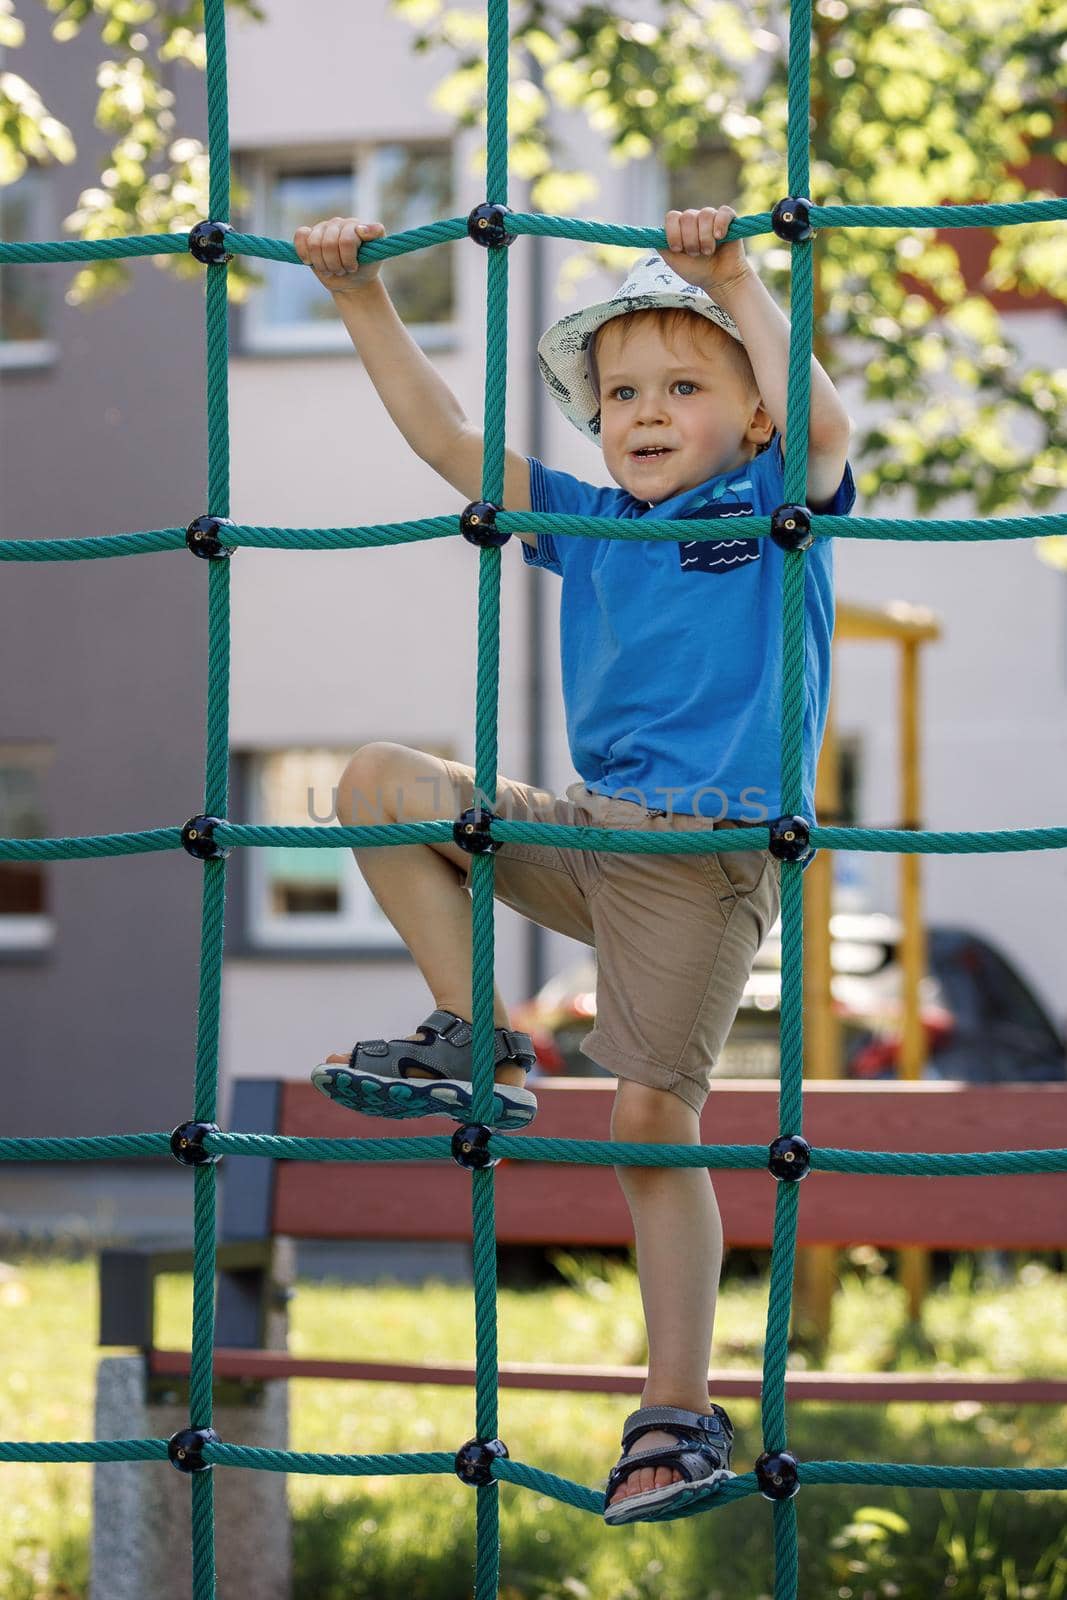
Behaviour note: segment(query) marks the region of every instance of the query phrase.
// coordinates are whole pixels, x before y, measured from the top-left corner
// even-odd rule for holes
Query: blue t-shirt
[[[742,537],[687,542],[602,539],[577,535],[538,535],[537,548],[521,543],[524,561],[562,576],[560,617],[562,685],[569,745],[575,769],[590,789],[650,808],[761,823],[782,814],[780,778],[783,550],[769,538]],[[780,436],[776,431],[769,447],[750,462],[653,506],[618,487],[596,487],[529,457],[532,510],[593,516],[727,518],[769,514],[785,501]],[[815,764],[828,711],[834,607],[832,540],[818,538],[805,554],[805,695],[801,812],[814,822]],[[848,463],[828,514],[847,515],[857,495]]]

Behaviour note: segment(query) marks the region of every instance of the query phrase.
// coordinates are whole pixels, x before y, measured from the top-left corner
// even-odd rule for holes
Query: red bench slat
[[[948,1403],[966,1399],[990,1403],[1067,1403],[1067,1380],[1024,1379],[976,1374],[842,1373],[807,1371],[786,1373],[786,1387],[789,1398],[847,1402],[931,1401]],[[286,1379],[291,1378],[336,1379],[475,1387],[474,1365],[438,1362],[427,1366],[292,1357],[282,1352],[217,1349],[213,1355],[216,1378]],[[634,1366],[569,1367],[558,1365],[502,1362],[499,1366],[501,1387],[558,1391],[641,1393],[647,1381],[646,1368]],[[752,1370],[726,1369],[709,1372],[709,1386],[716,1397],[760,1397],[762,1373]],[[154,1375],[189,1376],[190,1355],[184,1351],[152,1350],[149,1368]]]
[[[1067,1247],[1067,1174],[995,1175],[988,1177],[911,1177],[811,1172],[800,1195],[798,1243],[845,1245],[859,1241],[885,1247],[1060,1249]],[[915,1083],[808,1080],[805,1084],[804,1135],[813,1146],[898,1151],[956,1152],[1067,1147],[1067,1084],[980,1086],[932,1081]],[[462,1169],[451,1163],[281,1163],[277,1169],[274,1232],[304,1238],[465,1241],[471,1238],[470,1181]],[[496,1235],[503,1244],[607,1246],[632,1244],[631,1217],[612,1167],[504,1161],[495,1169]],[[302,1136],[379,1139],[452,1132],[452,1124],[439,1117],[414,1125],[387,1122],[332,1105],[309,1084],[290,1082],[283,1088],[281,1133]],[[527,1131],[514,1135],[608,1141],[615,1079],[538,1081],[539,1114]],[[718,1080],[701,1115],[701,1138],[709,1144],[768,1144],[778,1133],[778,1083]],[[772,1237],[776,1182],[766,1171],[715,1171],[714,1181],[729,1245],[767,1248]]]

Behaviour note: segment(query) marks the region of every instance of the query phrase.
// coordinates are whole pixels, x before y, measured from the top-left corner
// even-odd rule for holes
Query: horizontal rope
[[[810,526],[815,538],[847,538],[929,542],[982,542],[1064,536],[1067,532],[1067,515],[1060,513],[1008,518],[915,520],[834,516],[810,512]],[[399,523],[316,529],[236,524],[219,528],[219,541],[228,548],[270,548],[292,550],[330,550],[377,547],[461,535],[460,514]],[[499,510],[494,523],[504,533],[532,532],[636,542],[721,540],[722,519],[656,518],[624,519]],[[140,532],[65,539],[26,538],[0,541],[0,561],[33,562],[96,559],[186,550],[185,529],[159,529]],[[733,531],[756,539],[770,537],[770,515],[731,518]]]
[[[167,1441],[163,1439],[127,1439],[102,1441],[8,1442],[0,1440],[0,1462],[70,1462],[147,1461],[168,1459]]]
[[[596,1166],[617,1165],[766,1170],[769,1145],[703,1145],[576,1140],[492,1134],[489,1149],[503,1160],[566,1163]],[[1067,1148],[974,1152],[875,1152],[812,1146],[811,1171],[885,1175],[993,1175],[1067,1172]],[[448,1136],[366,1139],[321,1139],[283,1135],[222,1132],[205,1138],[204,1147],[211,1153],[278,1159],[329,1162],[380,1161],[407,1162],[451,1161],[451,1141]],[[131,1135],[0,1139],[0,1160],[110,1160],[170,1153],[169,1133]]]
[[[510,821],[500,818],[490,824],[490,836],[501,841],[615,853],[664,854],[718,854],[769,848],[769,828],[754,825],[744,829],[708,829],[683,832]],[[1067,849],[1067,827],[974,831],[938,831],[815,827],[809,831],[812,848],[894,854],[965,854]],[[361,847],[393,848],[412,843],[441,841],[453,838],[453,821],[379,823],[356,827],[255,825],[221,822],[213,833],[222,847],[278,847],[318,849]],[[139,832],[46,839],[0,838],[0,861],[81,859],[182,849],[181,825]]]
[[[137,1159],[162,1154],[170,1155],[170,1133],[139,1133],[138,1134],[23,1138],[0,1138],[0,1161],[103,1161]]]
[[[813,228],[947,229],[1025,225],[1067,218],[1067,198],[1051,198],[998,203],[928,206],[809,205],[809,220]],[[0,264],[36,264],[188,253],[188,229],[166,234],[127,235],[91,240],[0,242]],[[667,247],[666,230],[514,211],[505,218],[507,232],[517,237],[524,235],[637,248]],[[360,257],[370,262],[383,261],[468,236],[466,215],[427,224],[361,246]],[[225,236],[225,249],[230,254],[304,265],[290,240],[232,231]],[[735,218],[729,228],[729,241],[774,233],[771,211]]]
[[[1067,1490],[1067,1468],[1016,1468],[935,1466],[888,1463],[814,1461],[797,1463],[801,1486],[852,1484],[960,1489]],[[204,1445],[203,1460],[210,1465],[295,1474],[346,1477],[455,1475],[455,1452],[418,1452],[353,1455],[289,1451],[221,1443]],[[0,1462],[105,1462],[167,1460],[167,1440],[130,1439],[109,1441],[36,1442],[0,1442]],[[583,1509],[600,1511],[604,1494],[506,1458],[493,1463],[493,1478],[512,1482]],[[759,1491],[754,1473],[740,1474],[723,1485],[712,1503],[725,1504]]]

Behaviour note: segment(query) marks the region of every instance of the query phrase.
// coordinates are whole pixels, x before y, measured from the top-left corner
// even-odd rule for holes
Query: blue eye
[[[689,380],[677,380],[674,387],[685,387],[695,392],[698,386],[693,382]],[[611,398],[616,398],[622,394],[624,389],[632,392],[632,386],[626,385],[618,387],[611,392]]]

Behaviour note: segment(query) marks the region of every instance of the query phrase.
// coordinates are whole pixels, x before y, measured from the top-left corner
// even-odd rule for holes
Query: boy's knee
[[[339,778],[337,789],[337,814],[340,825],[354,826],[382,821],[388,807],[386,800],[397,791],[405,747],[388,741],[373,741],[358,748],[349,759]]]
[[[613,1140],[632,1143],[649,1142],[682,1143],[699,1141],[699,1118],[696,1112],[676,1094],[629,1079],[619,1079],[611,1120],[611,1136]]]
[[[406,746],[387,741],[372,741],[359,747],[351,756],[344,770],[344,777],[375,777],[386,774],[396,766],[406,752]]]

